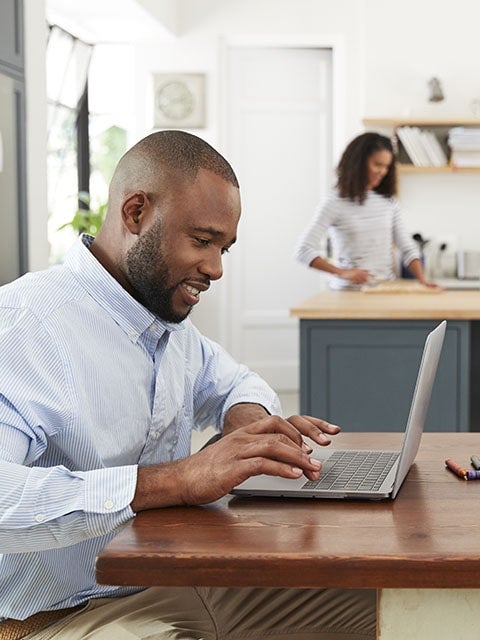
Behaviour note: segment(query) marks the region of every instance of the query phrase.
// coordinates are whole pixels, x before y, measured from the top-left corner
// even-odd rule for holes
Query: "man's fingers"
[[[263,474],[294,479],[301,477],[303,474],[309,480],[317,480],[319,476],[320,466],[319,461],[314,460],[315,463],[314,468],[308,469],[302,468],[293,464],[288,464],[284,461],[261,457],[257,458],[250,458],[244,461],[246,474],[245,479],[249,477]]]
[[[332,440],[325,434],[334,435],[341,431],[339,426],[330,423],[324,420],[312,416],[296,415],[288,417],[287,421],[293,425],[301,434],[310,438],[320,445],[328,445]]]
[[[328,445],[331,441],[328,436],[337,434],[340,430],[339,426],[330,423],[326,421],[312,416],[300,415],[294,415],[285,420],[279,416],[271,416],[253,423],[246,428],[249,434],[262,434],[271,433],[284,434],[290,441],[292,446],[297,446],[309,452],[311,450],[308,444],[304,443],[303,436],[307,436],[319,445]]]
[[[246,460],[253,458],[264,458],[283,462],[300,467],[303,469],[316,470],[320,469],[320,463],[315,459],[310,457],[311,450],[307,451],[298,447],[293,443],[283,434],[266,434],[257,436],[249,442],[237,447],[235,456],[237,461]]]
[[[295,445],[302,447],[303,440],[299,431],[291,422],[284,419],[279,416],[273,415],[251,424],[246,428],[249,434],[266,434],[270,433],[283,434]]]
[[[247,465],[252,475],[258,475],[264,473],[270,473],[261,464],[267,464],[267,468],[271,468],[270,462],[280,463],[292,467],[298,467],[304,472],[318,472],[321,466],[320,462],[314,458],[310,457],[311,448],[298,446],[285,434],[272,432],[262,433],[251,433],[249,428],[242,434],[239,429],[236,433],[227,436],[213,446],[221,445],[234,453],[236,467]],[[260,468],[250,468],[258,464]]]

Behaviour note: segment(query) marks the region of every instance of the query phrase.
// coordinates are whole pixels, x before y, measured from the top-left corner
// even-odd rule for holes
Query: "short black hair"
[[[344,151],[337,167],[337,188],[340,196],[353,202],[364,203],[366,196],[368,175],[367,170],[367,160],[374,152],[385,150],[392,153],[393,159],[388,171],[379,185],[373,190],[386,197],[391,197],[397,194],[397,177],[393,146],[390,138],[375,132],[366,132],[356,137],[349,143]]]
[[[218,175],[238,188],[239,184],[235,174],[231,166],[223,156],[204,140],[192,134],[179,130],[162,130],[151,134],[142,139],[126,152],[119,162],[112,183],[116,184],[133,183],[132,178],[148,183],[158,182],[159,175],[168,176],[174,180],[180,179],[195,182],[199,169],[203,168]]]

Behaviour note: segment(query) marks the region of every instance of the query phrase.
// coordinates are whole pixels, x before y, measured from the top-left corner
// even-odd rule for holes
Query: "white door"
[[[239,241],[227,258],[228,266],[226,273],[228,284],[223,311],[225,344],[234,357],[262,375],[278,391],[298,390],[298,321],[289,317],[289,309],[297,303],[315,293],[323,286],[319,274],[295,262],[292,257],[295,241],[309,221],[318,202],[332,183],[332,49],[293,47],[256,47],[230,46],[227,55],[228,100],[226,130],[226,155],[238,175],[242,199],[242,216],[239,227]]]

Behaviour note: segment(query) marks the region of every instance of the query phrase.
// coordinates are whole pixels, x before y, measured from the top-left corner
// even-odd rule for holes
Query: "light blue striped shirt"
[[[220,346],[202,336],[188,319],[179,324],[164,323],[131,297],[91,254],[87,247],[92,239],[86,235],[69,251],[64,265],[24,276],[0,290],[0,554],[0,616],[22,619],[38,611],[74,606],[95,597],[120,596],[138,590],[96,585],[94,570],[95,556],[134,514],[129,506],[135,491],[137,467],[185,457],[190,453],[191,430],[214,425],[221,430],[226,411],[237,402],[256,402],[272,413],[281,413],[277,397],[261,378],[233,360]]]

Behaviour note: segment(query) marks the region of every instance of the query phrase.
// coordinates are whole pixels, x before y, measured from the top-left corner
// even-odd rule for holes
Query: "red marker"
[[[447,459],[446,458],[445,463],[448,469],[449,469],[458,476],[466,480],[467,478],[467,472],[466,470],[462,468],[452,460],[451,459]]]

